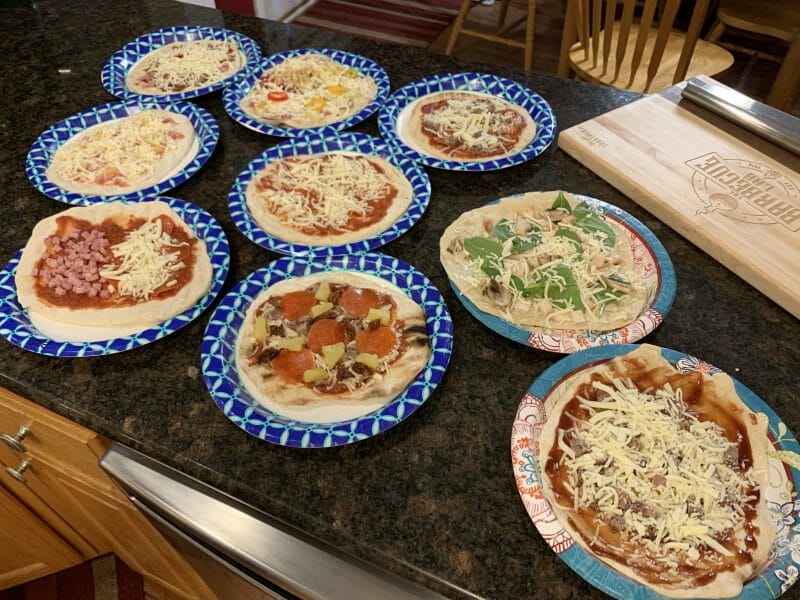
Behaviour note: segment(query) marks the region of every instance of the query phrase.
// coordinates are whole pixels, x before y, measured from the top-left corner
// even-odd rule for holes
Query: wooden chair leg
[[[460,9],[453,26],[445,51],[445,55],[451,55],[458,37],[460,33],[467,15],[470,9],[471,0],[463,0]]]
[[[528,11],[526,23],[525,48],[524,65],[524,70],[531,70],[533,62],[534,34],[535,30],[536,0],[528,0]]]
[[[716,20],[712,28],[709,32],[706,38],[706,41],[713,43],[717,42],[723,34],[726,28],[726,24],[718,20]]]
[[[789,101],[795,97],[800,83],[800,32],[794,37],[766,99],[766,103],[781,110],[788,110]]]
[[[576,25],[576,0],[567,0],[566,12],[565,13],[559,57],[559,61],[557,69],[557,75],[564,77],[568,77],[570,73],[569,51],[572,46],[578,40]]]
[[[506,18],[509,4],[511,0],[502,0],[500,10],[498,21],[498,25],[497,26],[498,30],[502,29],[504,23]]]

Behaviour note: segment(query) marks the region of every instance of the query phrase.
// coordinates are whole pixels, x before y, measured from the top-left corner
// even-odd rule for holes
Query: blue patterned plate
[[[14,277],[22,253],[21,249],[0,272],[0,334],[13,344],[26,350],[47,356],[70,357],[83,357],[107,355],[137,348],[173,333],[198,317],[211,303],[221,289],[228,272],[230,260],[229,245],[224,232],[215,218],[200,207],[180,199],[165,197],[152,197],[144,201],[163,200],[188,224],[198,238],[205,242],[212,266],[212,282],[208,293],[189,309],[155,326],[133,335],[97,342],[75,343],[54,341],[40,333],[31,322],[26,312],[18,303]]]
[[[677,285],[674,268],[668,254],[662,244],[646,226],[630,214],[606,202],[577,194],[573,194],[575,199],[599,208],[624,231],[629,240],[634,260],[634,268],[646,283],[655,282],[655,290],[646,307],[636,320],[627,325],[612,331],[590,334],[575,331],[527,330],[501,318],[483,311],[461,292],[454,282],[450,283],[457,296],[471,314],[492,330],[519,343],[550,352],[570,353],[591,347],[609,344],[625,344],[641,339],[656,329],[661,323],[673,304]],[[496,204],[501,200],[496,200],[486,205]]]
[[[121,99],[134,98],[157,98],[162,101],[174,101],[185,100],[205,95],[230,85],[237,73],[241,75],[257,65],[262,56],[259,46],[250,38],[234,31],[214,27],[198,26],[177,26],[165,28],[140,36],[112,55],[103,68],[101,75],[102,86],[111,94]],[[195,40],[213,40],[218,41],[235,40],[247,60],[241,69],[224,80],[197,89],[167,94],[142,94],[132,91],[126,86],[125,79],[129,72],[138,61],[154,50],[172,43]]]
[[[312,257],[284,257],[253,273],[236,286],[220,303],[209,321],[202,344],[202,371],[207,386],[215,403],[230,420],[250,434],[274,444],[303,448],[331,447],[356,442],[383,432],[410,416],[431,394],[443,376],[452,350],[452,324],[446,304],[436,287],[421,273],[408,264],[389,256],[376,253],[366,253],[357,255],[330,257],[316,260]],[[236,365],[236,340],[248,307],[263,290],[284,279],[330,271],[350,271],[373,275],[393,284],[424,308],[432,353],[427,365],[402,393],[384,405],[366,414],[352,418],[319,422],[289,418],[260,405],[247,391],[240,380]]]
[[[548,147],[555,137],[556,121],[552,109],[543,98],[528,88],[511,80],[492,75],[476,73],[461,73],[430,76],[395,91],[386,102],[380,112],[378,122],[382,137],[398,149],[403,156],[432,167],[449,170],[474,171],[490,171],[502,169],[523,163],[536,157]],[[415,150],[403,138],[402,125],[410,114],[411,104],[429,94],[452,90],[479,92],[498,97],[527,111],[537,126],[536,136],[531,143],[516,154],[487,161],[471,162],[443,160]],[[398,132],[399,121],[401,126]]]
[[[224,108],[233,119],[248,128],[261,133],[279,137],[292,137],[309,133],[317,133],[328,135],[346,129],[363,121],[374,113],[384,102],[389,94],[390,86],[388,75],[383,68],[373,61],[358,55],[334,49],[312,49],[306,48],[285,51],[269,56],[257,68],[247,75],[237,79],[223,94]],[[240,103],[247,95],[264,72],[289,58],[304,54],[322,54],[341,64],[351,67],[359,72],[372,78],[377,86],[377,92],[373,101],[352,116],[328,125],[303,129],[276,126],[263,123],[252,118],[239,107]]]
[[[247,238],[259,245],[280,254],[293,255],[308,253],[337,255],[368,251],[381,246],[395,239],[410,229],[420,218],[428,206],[431,192],[430,180],[422,167],[412,161],[394,156],[388,145],[381,140],[361,133],[335,133],[330,135],[316,134],[295,138],[274,146],[252,161],[237,178],[229,194],[229,209],[234,222]],[[387,160],[400,170],[412,186],[412,201],[406,213],[385,230],[367,239],[342,245],[313,247],[284,241],[267,233],[256,223],[246,203],[246,190],[251,180],[272,161],[286,157],[317,154],[327,152],[345,152],[379,156]]]
[[[133,99],[98,106],[74,115],[55,124],[42,133],[32,145],[26,160],[26,174],[35,188],[50,198],[73,205],[82,206],[113,200],[137,200],[164,193],[184,182],[202,167],[215,149],[219,136],[219,128],[213,116],[203,108],[187,102],[164,103],[156,100]],[[94,196],[70,192],[50,181],[46,174],[53,155],[60,147],[75,135],[92,126],[128,116],[149,108],[167,110],[186,116],[194,126],[198,148],[197,153],[182,169],[157,184],[135,192],[114,196]]]
[[[539,435],[546,420],[551,394],[555,388],[582,370],[635,350],[636,344],[592,348],[563,358],[543,372],[532,384],[519,406],[512,429],[511,444],[512,465],[519,493],[531,519],[547,543],[561,559],[585,580],[610,596],[620,599],[656,600],[666,598],[647,587],[626,577],[603,563],[582,548],[558,521],[551,506],[542,494],[539,463],[536,457]],[[739,397],[753,412],[766,414],[769,422],[769,436],[775,451],[769,453],[770,482],[766,492],[767,506],[776,526],[776,536],[766,562],[759,574],[746,583],[737,598],[741,600],[760,600],[779,597],[797,580],[800,566],[800,501],[797,496],[800,472],[780,460],[779,452],[800,453],[800,444],[770,407],[754,393],[734,379],[735,389]],[[698,371],[714,375],[720,370],[687,354],[662,348],[660,354],[682,372]]]

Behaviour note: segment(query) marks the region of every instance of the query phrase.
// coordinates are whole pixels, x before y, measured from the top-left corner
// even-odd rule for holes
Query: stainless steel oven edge
[[[167,527],[175,534],[261,590],[270,598],[300,598],[328,600],[421,599],[442,599],[440,595],[323,544],[240,501],[121,444],[115,442],[99,462],[101,466],[144,513],[163,528]]]

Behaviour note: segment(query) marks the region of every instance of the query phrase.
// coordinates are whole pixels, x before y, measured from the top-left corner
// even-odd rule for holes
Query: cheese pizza
[[[423,97],[414,104],[406,130],[412,144],[433,157],[464,162],[480,162],[510,156],[519,152],[532,142],[537,132],[536,124],[527,111],[498,97],[477,92],[454,91],[434,93]]]
[[[249,307],[237,341],[237,366],[248,390],[261,404],[270,401],[285,405],[302,405],[332,401],[356,401],[385,402],[397,396],[427,364],[430,354],[424,310],[396,287],[377,277],[351,272],[325,272],[279,282],[262,292]]]
[[[768,479],[767,453],[770,448],[766,422],[743,405],[729,376],[719,373],[712,376],[698,371],[680,372],[662,357],[658,347],[644,345],[632,352],[581,371],[558,386],[546,400],[547,416],[537,447],[544,493],[560,522],[580,545],[616,570],[666,596],[714,598],[738,596],[744,583],[756,574],[767,559],[775,531],[764,500]]]
[[[322,54],[310,53],[290,57],[264,72],[240,104],[243,111],[257,121],[281,127],[294,128],[306,128],[323,126],[343,120],[357,113],[371,102],[377,94],[377,83],[370,77],[351,67],[341,64]]]
[[[256,222],[268,233],[286,242],[317,246],[333,246],[365,239],[385,230],[406,212],[412,200],[412,187],[401,171],[382,157],[355,153],[327,153],[316,155],[288,157],[272,161],[252,179],[246,190],[246,203]]]
[[[163,95],[194,90],[211,85],[235,75],[245,64],[245,57],[235,40],[189,40],[170,43],[148,53],[132,67],[126,76],[126,85],[131,91],[146,95]]]
[[[69,328],[89,327],[140,331],[163,321],[193,306],[210,288],[212,270],[205,244],[167,204],[160,200],[130,204],[118,202],[73,208],[42,220],[36,226],[22,254],[15,278],[19,302],[35,323],[38,316],[48,323],[62,324],[66,333],[63,341],[90,341],[83,339],[70,339]]]
[[[134,192],[154,185],[164,179],[187,158],[195,143],[195,132],[191,121],[183,115],[160,109],[148,109],[139,111],[127,116],[93,126],[75,135],[55,151],[46,173],[51,182],[71,192],[96,195],[119,195]]]

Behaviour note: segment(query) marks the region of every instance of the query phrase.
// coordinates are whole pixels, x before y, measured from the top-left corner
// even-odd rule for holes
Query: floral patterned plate
[[[559,522],[541,490],[540,466],[535,455],[542,426],[546,421],[551,392],[568,378],[580,371],[634,350],[637,345],[617,345],[592,348],[563,358],[546,370],[533,382],[518,408],[511,435],[511,458],[518,490],[530,518],[551,549],[579,575],[606,594],[619,599],[655,600],[665,597],[615,571],[581,548]],[[746,583],[737,598],[751,600],[780,597],[798,578],[800,563],[800,503],[796,490],[800,482],[800,444],[770,407],[748,388],[734,379],[735,388],[741,400],[754,412],[765,414],[769,422],[769,436],[775,450],[769,453],[770,482],[766,492],[767,504],[776,526],[776,537],[765,565],[758,574]],[[711,374],[721,371],[715,367],[684,353],[661,348],[662,356],[682,372],[700,371]]]

